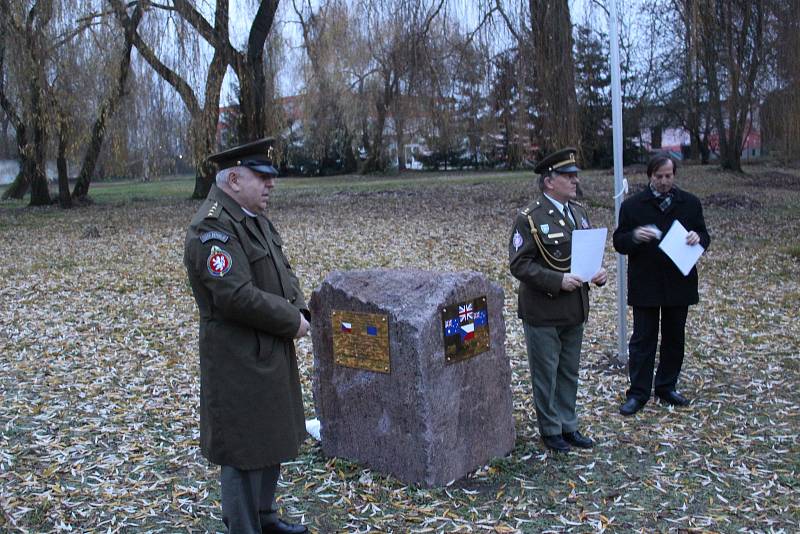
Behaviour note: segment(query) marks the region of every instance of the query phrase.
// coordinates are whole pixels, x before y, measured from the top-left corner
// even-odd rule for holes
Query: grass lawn
[[[545,452],[536,428],[522,327],[516,316],[516,284],[507,269],[507,245],[514,214],[536,194],[530,173],[413,174],[389,177],[281,178],[271,200],[270,217],[280,231],[307,298],[330,271],[374,267],[480,271],[505,289],[506,351],[511,365],[517,440],[515,450],[445,488],[431,490],[413,487],[344,459],[324,457],[318,444],[309,438],[296,461],[284,466],[278,502],[285,514],[308,523],[314,532],[800,532],[800,337],[798,315],[800,304],[800,170],[750,166],[744,175],[727,174],[710,167],[681,167],[677,184],[701,197],[713,244],[699,264],[701,303],[689,310],[686,360],[678,388],[694,401],[689,408],[675,410],[652,401],[633,419],[617,415],[628,382],[625,372],[612,363],[616,347],[616,260],[609,240],[607,247],[608,286],[592,291],[592,308],[585,332],[578,403],[582,430],[598,443],[593,450],[555,458]],[[0,233],[8,259],[0,302],[0,532],[221,532],[217,470],[198,454],[198,408],[197,313],[182,266],[184,229],[200,202],[189,200],[193,179],[180,177],[147,183],[94,184],[90,191],[94,204],[69,210],[25,207],[25,202],[0,203]],[[582,186],[593,224],[613,228],[613,178],[609,172],[583,172]],[[307,338],[297,342],[308,418],[313,417],[311,341]],[[628,179],[636,186],[647,181],[640,169],[629,169]]]

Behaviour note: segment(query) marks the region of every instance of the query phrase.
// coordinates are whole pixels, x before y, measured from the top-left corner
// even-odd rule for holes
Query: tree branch
[[[133,43],[139,53],[156,72],[176,90],[186,106],[190,114],[194,116],[200,112],[200,108],[199,103],[190,85],[174,71],[161,62],[153,51],[142,38],[137,30],[133,35]],[[132,22],[121,0],[108,0],[114,9],[123,26],[128,27]]]
[[[520,35],[514,27],[511,21],[505,11],[500,4],[500,0],[495,0],[495,5],[496,9],[500,14],[505,23],[507,28],[517,42],[522,42]]]

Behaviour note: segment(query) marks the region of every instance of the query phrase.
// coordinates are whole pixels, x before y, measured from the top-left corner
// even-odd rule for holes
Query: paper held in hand
[[[607,228],[595,228],[584,230],[576,230],[572,232],[571,266],[570,273],[576,275],[584,282],[588,282],[601,270],[607,232]]]
[[[684,276],[688,275],[703,253],[705,249],[699,244],[693,245],[687,245],[686,238],[688,232],[678,220],[675,220],[663,239],[658,246],[675,264]]]

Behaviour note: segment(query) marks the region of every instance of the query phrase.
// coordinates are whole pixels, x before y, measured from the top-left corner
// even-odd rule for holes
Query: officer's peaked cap
[[[564,173],[576,173],[581,170],[577,165],[576,156],[577,150],[571,146],[552,153],[541,160],[536,166],[534,170],[537,174],[547,174],[551,172]]]
[[[218,152],[208,156],[207,160],[217,165],[219,170],[240,166],[246,167],[257,173],[265,174],[278,175],[278,172],[273,165],[274,160],[273,156],[275,142],[274,138],[266,138],[256,141],[241,145]]]

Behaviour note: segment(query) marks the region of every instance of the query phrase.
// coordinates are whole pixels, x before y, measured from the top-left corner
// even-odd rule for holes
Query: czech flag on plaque
[[[341,331],[345,333],[352,333],[352,324],[348,322],[341,322]]]
[[[460,331],[462,341],[469,341],[474,339],[475,332],[475,326],[474,322],[469,324],[463,325],[461,327],[461,333]]]

